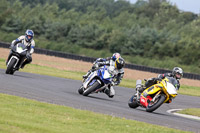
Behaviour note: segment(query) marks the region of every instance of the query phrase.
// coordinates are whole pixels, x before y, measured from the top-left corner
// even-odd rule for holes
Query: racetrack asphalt
[[[129,119],[140,121],[172,128],[200,133],[200,121],[186,118],[167,113],[166,111],[172,109],[198,108],[200,108],[200,97],[189,96],[185,95],[179,95],[174,99],[172,103],[168,104],[164,104],[159,108],[152,113],[146,112],[144,108],[139,107],[136,109],[132,109],[128,107],[128,102],[129,98],[133,95],[135,91],[133,88],[115,87],[116,93],[115,98],[108,98],[104,93],[92,94],[87,97],[78,94],[78,89],[81,85],[81,81],[61,78],[42,75],[26,73],[22,72],[17,72],[13,75],[6,75],[4,70],[0,68],[0,93],[4,93],[32,99],[39,101],[68,106],[79,109],[85,110],[89,110],[95,112],[106,114],[118,117],[123,117]]]

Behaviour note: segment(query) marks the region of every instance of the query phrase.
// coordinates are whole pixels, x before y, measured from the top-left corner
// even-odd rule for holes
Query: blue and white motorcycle
[[[101,92],[107,87],[112,84],[113,80],[115,76],[114,66],[107,66],[105,65],[103,66],[91,73],[88,77],[89,78],[84,79],[83,82],[82,86],[80,87],[78,91],[80,95],[87,96],[92,93],[96,93]]]

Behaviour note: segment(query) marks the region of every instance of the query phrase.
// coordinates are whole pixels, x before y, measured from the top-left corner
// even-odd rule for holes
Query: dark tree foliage
[[[40,45],[43,48],[48,48],[61,51],[69,51],[74,52],[81,48],[89,48],[97,50],[107,49],[111,52],[119,52],[124,55],[146,57],[159,59],[170,58],[176,58],[182,64],[187,64],[199,65],[200,59],[200,16],[191,12],[185,12],[181,11],[174,5],[173,5],[166,0],[146,0],[148,1],[138,0],[135,4],[131,4],[125,0],[43,0],[0,0],[0,30],[9,33],[23,33],[27,28],[34,30],[36,36],[50,41],[59,42],[59,44],[51,43],[44,46]],[[69,46],[73,46],[72,50]]]

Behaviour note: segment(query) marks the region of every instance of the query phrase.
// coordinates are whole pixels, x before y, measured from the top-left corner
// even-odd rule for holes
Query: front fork
[[[159,93],[158,91],[156,95],[155,95],[151,101],[154,102],[155,102],[155,101],[161,92],[160,90]]]

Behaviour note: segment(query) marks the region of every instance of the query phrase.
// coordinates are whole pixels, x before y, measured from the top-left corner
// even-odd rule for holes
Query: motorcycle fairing
[[[28,50],[26,46],[24,44],[20,43],[17,43],[19,44],[15,44],[17,45],[13,47],[12,50],[14,53],[19,53],[25,55],[27,50]]]
[[[94,85],[95,80],[96,81],[98,80],[94,79],[89,83],[90,87],[93,83]]]
[[[154,85],[152,86],[151,87],[146,89],[145,92],[146,93],[149,95],[155,94],[163,88],[158,85]]]
[[[156,84],[157,85],[154,85],[146,89],[142,94],[140,98],[140,104],[145,107],[147,107],[148,104],[152,99],[151,95],[155,94],[162,89],[162,87]]]
[[[112,76],[109,72],[107,67],[105,66],[101,68],[98,70],[98,75],[102,81],[106,84],[110,83],[112,79]]]
[[[106,84],[110,83],[112,79],[112,75],[108,72],[108,70],[106,66],[104,66],[99,69],[91,73],[88,77],[83,84],[83,87],[86,88],[88,87],[88,84],[91,85],[96,81],[97,81],[101,84],[105,83]],[[95,78],[96,77],[98,78]],[[99,79],[101,80],[98,80]]]
[[[109,79],[111,76],[107,70],[105,70],[103,74],[103,78],[105,79]]]
[[[152,99],[151,96],[147,95],[149,96],[145,97],[142,95],[141,94],[140,100],[140,104],[145,107],[147,107],[147,106]]]
[[[96,76],[97,76],[97,71],[95,71],[91,73],[83,84],[83,87],[86,88],[87,88],[88,84],[88,82],[89,84],[91,80]],[[94,81],[93,82],[94,84]],[[91,85],[92,85],[92,84],[91,83]]]
[[[15,58],[17,60],[14,66],[14,68],[15,68],[19,61],[19,58],[15,56],[12,56],[9,60],[8,64],[7,62],[7,68],[8,66],[9,65],[11,60],[13,59],[11,58]]]
[[[177,95],[177,91],[175,87],[173,87],[175,86],[170,83],[168,81],[166,86],[167,88],[167,92],[172,95]]]

